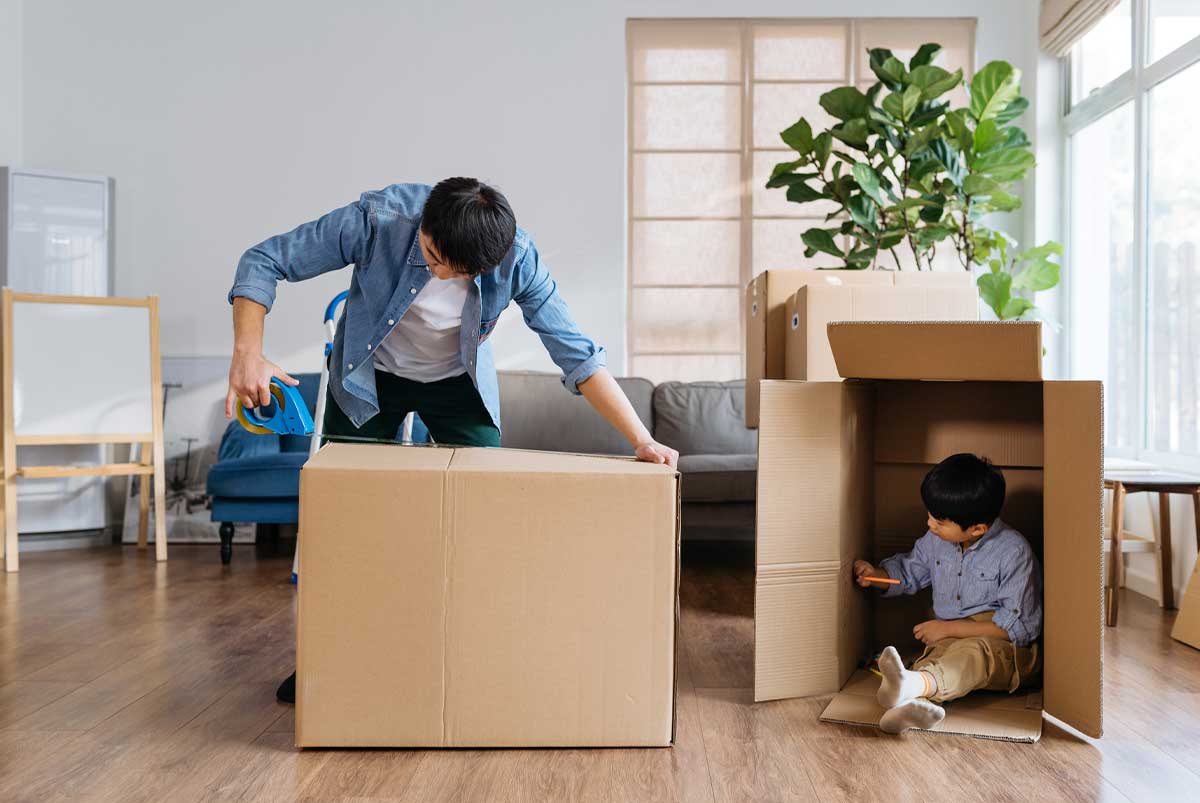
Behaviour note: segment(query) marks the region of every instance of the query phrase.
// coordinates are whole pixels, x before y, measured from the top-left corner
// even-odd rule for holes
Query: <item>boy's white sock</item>
[[[880,727],[885,733],[898,734],[910,728],[918,728],[927,729],[931,728],[943,720],[945,716],[945,711],[942,707],[921,698],[916,698],[907,701],[886,711],[880,721]]]
[[[877,700],[882,707],[889,709],[915,698],[927,697],[936,692],[936,684],[930,684],[931,677],[925,672],[906,670],[898,653],[894,647],[888,646],[883,651],[878,660],[878,666],[883,677],[877,695]]]

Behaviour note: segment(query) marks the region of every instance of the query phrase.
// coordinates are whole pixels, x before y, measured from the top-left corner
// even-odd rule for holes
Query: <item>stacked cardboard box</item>
[[[759,379],[829,380],[838,378],[825,335],[825,323],[836,320],[975,320],[979,311],[973,277],[965,271],[938,272],[918,271],[777,270],[760,273],[747,287],[745,306],[746,334],[746,422],[749,427],[759,426]]]
[[[457,747],[662,746],[673,741],[674,646],[677,612],[679,479],[671,468],[621,459],[497,449],[431,448],[361,444],[327,444],[301,471],[296,741],[301,747]]]
[[[852,583],[851,566],[856,558],[875,560],[909,549],[926,528],[919,487],[926,470],[952,453],[968,451],[988,457],[1005,472],[1009,490],[1002,516],[1027,536],[1044,565],[1043,688],[1021,695],[975,695],[952,704],[939,730],[1030,742],[1040,737],[1042,709],[1086,733],[1098,737],[1102,727],[1102,407],[1100,382],[1042,381],[1040,323],[830,323],[827,334],[842,382],[763,381],[757,501],[755,700],[837,693],[824,718],[875,725],[882,712],[873,698],[877,680],[859,669],[860,663],[889,643],[908,654],[918,649],[911,626],[931,617],[929,596],[884,600]]]

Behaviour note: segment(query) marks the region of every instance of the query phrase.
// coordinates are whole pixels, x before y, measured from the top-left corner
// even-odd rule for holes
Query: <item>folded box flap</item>
[[[845,378],[946,380],[1041,381],[1041,323],[1036,321],[989,322],[959,321],[897,322],[865,321],[839,321],[828,324],[828,336],[839,374]]]

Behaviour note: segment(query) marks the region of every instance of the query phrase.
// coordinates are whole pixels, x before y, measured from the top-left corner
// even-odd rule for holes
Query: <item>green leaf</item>
[[[998,318],[1003,319],[1003,311],[1011,299],[1012,276],[1003,272],[982,273],[978,278],[977,283],[980,297],[991,308]]]
[[[866,121],[860,118],[846,121],[843,125],[829,129],[832,136],[851,146],[862,150],[866,150],[868,131]]]
[[[997,114],[995,119],[999,125],[1004,125],[1014,120],[1022,115],[1027,109],[1029,105],[1028,99],[1021,97],[1016,97],[1001,111]]]
[[[891,88],[895,88],[899,86],[905,77],[906,73],[903,63],[896,59],[890,51],[885,49],[873,49],[868,51],[870,68],[883,84]]]
[[[880,207],[888,206],[882,194],[878,173],[869,165],[857,162],[852,169],[854,178],[865,193]]]
[[[866,98],[861,91],[853,87],[845,86],[827,92],[820,96],[819,102],[821,107],[831,115],[840,120],[848,120],[867,116],[869,105]]]
[[[973,144],[973,136],[966,122],[967,111],[963,109],[958,109],[946,113],[945,118],[947,126],[956,144],[963,150],[969,150]]]
[[[931,143],[930,148],[946,170],[948,176],[957,186],[961,186],[967,173],[960,159],[958,151],[950,146],[944,139],[938,139]]]
[[[802,204],[818,200],[824,200],[826,197],[823,193],[814,189],[804,182],[789,185],[786,196],[788,201]]]
[[[894,247],[904,240],[904,232],[899,230],[883,234],[879,241],[879,249],[886,250]]]
[[[1005,212],[1010,212],[1020,208],[1022,203],[1021,198],[999,190],[995,190],[988,194],[987,200],[989,205],[994,211]]]
[[[1031,147],[1031,143],[1024,131],[1020,128],[1015,126],[1010,126],[1000,129],[1000,140],[993,146],[997,149],[1001,149],[1026,148]]]
[[[999,129],[994,119],[990,119],[979,123],[975,130],[973,146],[976,152],[981,153],[988,150],[997,139]]]
[[[969,195],[981,195],[986,194],[998,188],[999,184],[995,181],[985,176],[974,174],[968,174],[962,182],[962,190]]]
[[[1013,297],[1004,305],[998,317],[1002,320],[1009,320],[1018,318],[1030,310],[1034,309],[1035,305],[1027,299],[1020,297]]]
[[[832,136],[827,130],[818,135],[814,138],[813,151],[818,164],[819,169],[824,170],[829,158],[832,147]]]
[[[931,43],[927,43],[920,46],[909,62],[909,68],[912,69],[931,64],[933,60],[942,49],[941,44]]]
[[[779,134],[781,139],[790,147],[802,154],[806,155],[811,152],[813,145],[813,136],[810,124],[806,119],[802,118]]]
[[[1059,284],[1060,276],[1060,265],[1046,260],[1040,260],[1029,264],[1014,277],[1013,286],[1019,289],[1033,292],[1037,292],[1051,289]]]
[[[917,130],[908,140],[904,148],[904,156],[909,159],[928,146],[930,142],[942,132],[940,126],[931,124]]]
[[[940,171],[944,168],[944,164],[937,158],[927,158],[912,162],[909,166],[909,180],[912,182],[919,182],[928,176],[933,175]]]
[[[877,207],[870,197],[861,193],[851,197],[847,205],[851,217],[854,222],[871,232],[877,232],[876,211]]]
[[[931,100],[958,86],[962,81],[962,69],[956,70],[954,74],[937,66],[925,65],[914,68],[909,76],[910,83],[921,88],[924,100]]]
[[[912,126],[917,126],[934,121],[941,117],[945,112],[949,105],[947,101],[943,103],[932,103],[926,104],[924,108],[919,108],[917,112],[910,118],[909,123]]]
[[[895,119],[899,120],[903,120],[902,96],[900,92],[893,92],[884,98],[881,104],[881,108]]]
[[[831,233],[825,230],[817,228],[813,228],[805,231],[802,235],[802,240],[808,247],[816,252],[822,252],[839,257],[843,257],[843,253],[836,244]]]
[[[1020,70],[1003,61],[991,61],[975,74],[970,86],[970,114],[979,122],[997,117],[1019,94]]]
[[[1036,161],[1034,156],[1029,150],[1014,149],[993,151],[979,156],[975,159],[971,169],[973,173],[986,176],[1001,182],[1019,180]]]
[[[847,266],[853,269],[864,270],[869,268],[874,261],[878,250],[872,245],[853,251],[845,256]]]
[[[814,172],[806,172],[804,173],[781,173],[772,177],[766,184],[766,188],[774,188],[792,185],[810,179],[815,178],[819,175]]]
[[[920,208],[919,215],[920,219],[928,223],[937,223],[941,220],[944,210],[943,199],[939,196],[927,195],[921,197],[929,203]]]

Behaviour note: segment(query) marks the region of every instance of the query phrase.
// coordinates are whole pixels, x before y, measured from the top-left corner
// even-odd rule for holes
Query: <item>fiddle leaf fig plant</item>
[[[1020,93],[1020,71],[1005,61],[990,61],[966,85],[969,104],[953,109],[947,95],[964,84],[962,70],[950,72],[932,63],[942,48],[934,43],[922,45],[906,65],[885,49],[868,49],[870,68],[877,80],[865,93],[852,85],[833,89],[820,97],[820,107],[839,122],[827,130],[816,132],[804,117],[779,134],[797,157],[775,165],[766,186],[785,190],[788,201],[828,208],[824,227],[810,228],[801,235],[807,257],[823,254],[838,258],[843,269],[903,269],[897,248],[909,251],[918,270],[931,269],[939,248],[954,250],[963,269],[983,268],[977,282],[980,296],[1000,320],[1034,316],[1037,310],[1031,296],[1059,284],[1061,246],[1053,241],[1021,252],[1011,238],[986,224],[994,215],[1015,212],[1022,203],[1013,188],[1036,163],[1029,139],[1015,122],[1030,105]]]

